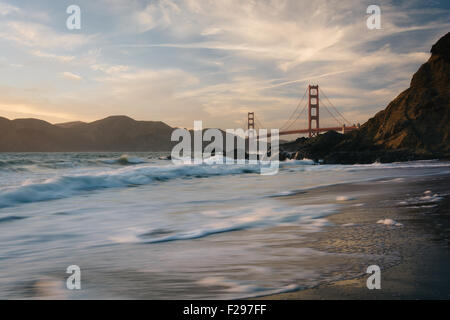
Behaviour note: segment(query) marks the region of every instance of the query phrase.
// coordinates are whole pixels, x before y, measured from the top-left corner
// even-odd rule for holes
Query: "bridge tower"
[[[308,123],[309,123],[308,127],[309,137],[315,136],[319,134],[318,130],[317,132],[312,130],[315,129],[319,129],[319,86],[317,85],[309,85],[308,87],[309,99],[308,107],[309,111],[308,116]],[[313,126],[313,122],[315,122],[315,128]]]
[[[248,130],[254,130],[255,128],[255,121],[254,112],[249,112],[248,115]]]

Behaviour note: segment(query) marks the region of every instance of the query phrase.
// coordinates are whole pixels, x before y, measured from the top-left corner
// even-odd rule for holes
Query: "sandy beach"
[[[328,218],[336,224],[341,224],[345,221],[354,221],[346,233],[335,233],[332,226],[325,235],[317,235],[317,241],[321,242],[330,237],[327,241],[331,244],[330,248],[334,253],[347,246],[347,251],[358,252],[363,246],[378,245],[374,243],[370,244],[370,237],[362,237],[362,234],[356,229],[361,228],[370,220],[382,219],[388,216],[402,223],[401,227],[391,226],[386,226],[383,244],[389,244],[385,247],[387,255],[390,250],[401,254],[399,261],[393,265],[381,265],[381,290],[368,290],[366,284],[367,279],[370,275],[361,270],[361,275],[292,292],[262,297],[259,299],[282,300],[309,300],[386,299],[450,299],[450,261],[449,257],[450,213],[450,197],[447,193],[439,202],[434,203],[431,198],[425,196],[421,198],[430,202],[414,202],[413,198],[409,203],[401,200],[397,206],[385,206],[386,200],[403,196],[414,190],[421,189],[425,190],[432,189],[444,193],[449,190],[450,180],[449,175],[422,177],[407,184],[400,179],[385,182],[379,181],[371,186],[367,185],[338,186],[326,189],[330,192],[336,187],[341,190],[367,192],[367,198],[357,198],[367,204],[363,207],[357,206],[352,208],[352,203],[342,212]],[[379,183],[385,183],[386,189]],[[373,192],[373,196],[368,195]]]

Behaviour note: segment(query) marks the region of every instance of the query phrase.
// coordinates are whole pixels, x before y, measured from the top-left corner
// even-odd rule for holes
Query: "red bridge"
[[[297,106],[297,107],[286,122],[280,129],[279,135],[303,134],[307,134],[311,137],[327,131],[339,131],[343,133],[359,129],[359,125],[352,124],[337,110],[325,94],[319,87],[318,85],[309,85],[306,90],[304,96]],[[330,126],[320,127],[319,123],[320,117],[320,104],[336,122],[338,125]],[[300,119],[308,106],[308,128],[304,129],[295,129],[291,127]],[[254,112],[249,112],[247,121],[248,129],[255,129],[255,124],[258,124],[260,128],[264,128],[256,117]],[[325,103],[319,99],[319,93],[325,97],[328,103]],[[308,98],[305,102],[306,93],[308,93]],[[300,107],[304,105],[303,109],[299,112]]]

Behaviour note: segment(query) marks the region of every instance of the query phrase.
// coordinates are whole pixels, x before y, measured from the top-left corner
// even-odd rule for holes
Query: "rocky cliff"
[[[333,132],[311,139],[299,139],[295,142],[282,146],[286,151],[298,152],[297,157],[323,159],[328,163],[370,163],[376,161],[386,162],[436,158],[450,158],[450,33],[446,33],[431,49],[431,56],[427,62],[420,67],[413,77],[409,88],[396,97],[387,107],[365,123],[360,130],[344,135]]]
[[[428,62],[422,65],[413,77],[409,88],[403,92],[388,105],[386,109],[380,112],[363,125],[359,134],[365,136],[373,143],[387,149],[396,150],[401,149],[410,151],[414,153],[435,154],[449,154],[450,148],[450,33],[446,33],[431,49],[432,54]]]

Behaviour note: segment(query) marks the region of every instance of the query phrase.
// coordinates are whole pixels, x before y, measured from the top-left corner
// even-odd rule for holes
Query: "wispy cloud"
[[[74,80],[78,81],[83,79],[82,77],[76,74],[69,72],[63,72],[61,75],[65,78],[70,80]]]
[[[31,117],[44,117],[49,118],[55,121],[66,121],[72,119],[77,115],[74,114],[68,114],[60,112],[49,112],[44,109],[40,106],[29,105],[23,104],[10,104],[0,103],[0,111],[7,114],[15,118]]]
[[[83,19],[81,32],[70,32],[65,27],[66,11],[60,11],[57,22],[45,18],[46,12],[57,13],[52,1],[39,12],[19,3],[0,3],[0,48],[14,63],[26,66],[13,74],[4,76],[3,83],[10,83],[18,89],[16,98],[20,101],[20,89],[41,88],[39,97],[27,95],[27,105],[41,106],[44,116],[55,112],[58,104],[69,114],[78,114],[80,119],[93,118],[119,113],[145,119],[165,120],[172,125],[190,127],[194,119],[203,119],[208,126],[228,127],[243,122],[247,111],[255,111],[266,126],[281,126],[294,108],[309,82],[319,83],[338,107],[356,122],[363,122],[383,107],[408,85],[412,73],[428,58],[431,45],[450,28],[446,6],[418,1],[379,1],[382,11],[382,30],[366,29],[367,3],[356,0],[262,0],[252,1],[230,0],[224,1],[192,0],[104,0],[97,2],[79,0]],[[61,77],[73,81],[61,81]]]
[[[5,3],[0,2],[0,16],[5,16],[13,13],[17,13],[21,10],[18,7]]]
[[[74,60],[75,58],[74,56],[60,55],[44,52],[40,50],[34,50],[30,52],[33,55],[42,58],[56,60],[62,62],[69,62]]]
[[[0,39],[8,40],[20,45],[35,48],[74,49],[86,44],[94,38],[94,36],[79,34],[72,34],[53,31],[53,29],[38,23],[23,21],[10,21],[1,24],[2,30],[0,33]]]

